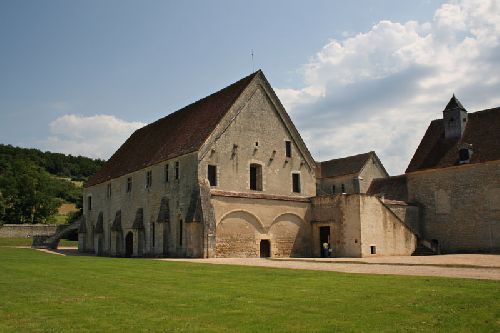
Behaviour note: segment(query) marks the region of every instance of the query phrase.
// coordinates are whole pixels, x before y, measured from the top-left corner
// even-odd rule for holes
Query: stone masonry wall
[[[160,256],[183,256],[198,257],[202,256],[201,241],[201,227],[189,224],[202,224],[198,222],[187,221],[187,217],[195,215],[189,211],[195,208],[195,200],[199,194],[197,167],[197,153],[191,153],[134,172],[112,180],[84,189],[84,213],[86,217],[87,235],[92,235],[99,213],[103,213],[104,228],[103,255],[111,255],[112,233],[110,229],[117,211],[121,209],[122,233],[123,241],[128,232],[132,232],[134,236],[134,255],[138,255],[142,251],[143,255]],[[165,239],[163,236],[163,229],[167,226],[156,223],[160,207],[161,199],[166,196],[169,200],[170,220],[169,233]],[[143,208],[144,231],[139,232],[131,228],[138,208]],[[93,251],[96,246],[94,237],[87,236],[87,249]],[[146,188],[146,174],[148,170],[152,170],[152,184],[151,188]],[[128,177],[132,177],[132,192],[126,193],[126,187]],[[175,179],[175,162],[179,162],[179,179]],[[168,163],[169,167],[169,181],[165,182],[165,167]],[[92,196],[92,210],[87,209],[88,196]],[[110,182],[112,188],[111,197],[107,196],[107,186]],[[121,247],[123,256],[125,243],[120,241]],[[142,245],[142,249],[137,246]]]
[[[438,240],[442,253],[465,252],[500,252],[500,161],[487,162],[489,163],[468,164],[441,169],[436,169],[411,173],[407,173],[409,200],[420,205],[422,210],[422,229],[423,237],[429,240]]]
[[[0,227],[0,238],[24,238],[33,237],[34,235],[43,236],[48,236],[52,235],[57,231],[58,225],[32,224],[5,224]]]
[[[209,140],[208,150],[200,152],[200,161],[198,173],[201,178],[207,178],[207,171],[208,165],[215,165],[217,169],[217,186],[213,187],[227,191],[268,193],[274,195],[297,196],[314,196],[316,191],[314,169],[305,162],[307,158],[303,156],[295,139],[285,126],[275,107],[263,88],[257,85],[248,88],[227,117],[228,123],[221,122],[214,134]],[[260,164],[262,168],[262,191],[250,191],[250,163]],[[301,193],[292,192],[292,173],[300,174]],[[285,157],[285,141],[292,141],[292,152],[291,157]]]
[[[396,256],[400,255],[404,256],[411,255],[414,251],[416,246],[417,238],[407,225],[396,216],[391,210],[381,203],[379,199],[374,196],[362,195],[359,196],[360,202],[361,240],[361,247],[362,257],[375,256]],[[375,253],[371,253],[373,248]]]
[[[299,202],[280,200],[255,199],[232,197],[212,196],[212,202],[217,223],[216,230],[216,257],[260,257],[260,244],[262,240],[269,240],[271,248],[271,257],[305,257],[310,256],[310,224],[308,223],[310,206],[310,202]]]
[[[361,194],[350,194],[318,197],[312,198],[312,246],[314,256],[320,256],[320,227],[330,227],[330,243],[333,255],[337,257],[361,257],[379,255],[411,255],[416,245],[416,237],[404,223],[375,197]],[[375,246],[375,254],[371,254],[371,246]]]

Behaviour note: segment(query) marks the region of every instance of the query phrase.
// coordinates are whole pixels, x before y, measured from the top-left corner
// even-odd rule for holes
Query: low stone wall
[[[35,235],[42,236],[48,236],[52,235],[57,231],[58,225],[32,224],[5,224],[0,227],[0,238],[26,238],[31,237]]]

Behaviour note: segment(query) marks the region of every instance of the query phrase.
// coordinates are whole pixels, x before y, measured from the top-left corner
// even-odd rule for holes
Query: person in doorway
[[[331,259],[332,255],[332,249],[329,245],[328,252],[328,257],[330,257]]]
[[[322,244],[323,250],[322,257],[328,257],[329,245],[327,242],[325,242]]]

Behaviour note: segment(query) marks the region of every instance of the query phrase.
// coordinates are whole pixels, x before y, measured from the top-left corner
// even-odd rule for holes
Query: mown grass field
[[[320,332],[346,331],[403,332],[413,331],[442,332],[500,332],[500,283],[495,281],[351,274],[328,272],[197,264],[139,259],[121,259],[90,257],[66,257],[44,253],[30,249],[0,247],[0,332],[67,332],[78,331],[99,332],[170,331],[197,332]]]

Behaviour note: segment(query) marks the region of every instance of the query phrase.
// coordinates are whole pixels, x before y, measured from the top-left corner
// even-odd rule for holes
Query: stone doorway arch
[[[125,241],[125,257],[132,257],[133,253],[133,233],[130,231],[129,231],[126,236]]]

